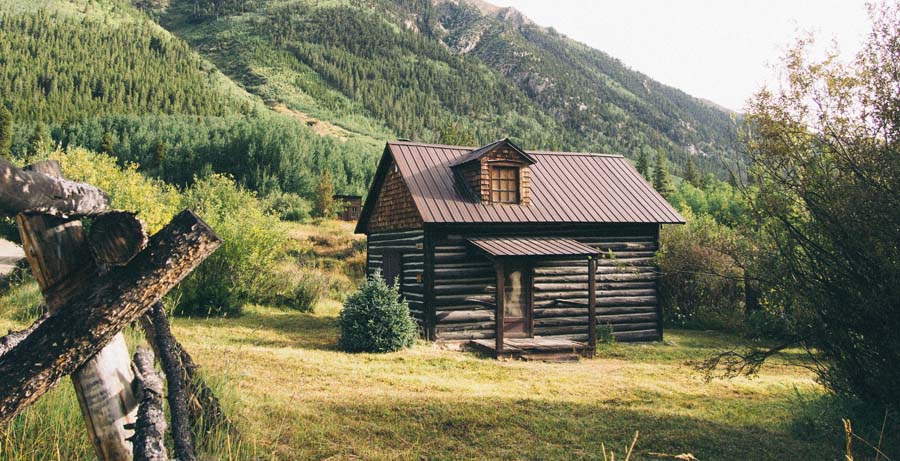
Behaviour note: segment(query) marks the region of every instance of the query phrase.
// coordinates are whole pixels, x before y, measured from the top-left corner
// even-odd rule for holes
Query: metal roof
[[[467,241],[477,248],[492,256],[498,257],[521,256],[593,256],[599,254],[599,250],[571,239],[561,238],[522,238],[512,237],[510,238],[471,238]]]
[[[556,152],[527,152],[536,162],[530,166],[531,174],[530,205],[491,204],[473,200],[455,178],[450,164],[478,148],[406,142],[388,142],[359,224],[358,231],[362,229],[377,196],[380,175],[384,175],[390,158],[395,160],[399,170],[408,187],[423,222],[428,223],[684,223],[684,219],[637,171],[623,156],[614,155]]]

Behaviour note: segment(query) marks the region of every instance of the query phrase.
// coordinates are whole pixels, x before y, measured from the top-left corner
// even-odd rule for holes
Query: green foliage
[[[267,214],[254,193],[236,186],[230,177],[214,174],[196,181],[192,187],[184,192],[181,206],[195,211],[223,239],[224,244],[173,291],[173,297],[177,300],[176,313],[184,315],[234,315],[240,313],[242,304],[252,301],[264,301],[293,289],[277,271],[278,264],[285,258],[288,247],[288,238],[280,228],[277,218]]]
[[[333,197],[334,193],[334,186],[332,180],[331,174],[328,170],[324,170],[320,176],[316,188],[312,211],[312,216],[319,218],[329,218],[335,214]]]
[[[702,181],[703,179],[697,169],[693,157],[689,157],[683,178],[683,179],[690,184],[696,187],[703,187]]]
[[[8,12],[0,4],[0,62],[16,64],[0,66],[0,94],[17,121],[59,123],[101,114],[118,113],[150,113],[220,115],[236,112],[243,104],[215,90],[211,74],[187,45],[142,20],[130,21],[112,25],[106,21],[84,17],[79,19],[44,10],[33,12]]]
[[[636,162],[636,168],[638,171],[644,178],[649,180],[651,178],[650,173],[649,155],[646,149],[641,149]]]
[[[653,183],[654,187],[660,194],[667,195],[671,189],[668,169],[666,157],[664,152],[660,150],[657,154],[656,162],[654,168]]]
[[[231,176],[244,187],[258,191],[262,197],[278,191],[293,193],[312,199],[321,171],[330,170],[335,188],[348,193],[363,194],[372,178],[380,152],[378,147],[361,140],[342,141],[329,137],[319,136],[309,128],[288,117],[261,111],[254,116],[203,117],[146,115],[140,116],[115,115],[89,119],[53,128],[58,140],[65,146],[82,146],[98,151],[111,150],[121,162],[133,162],[140,165],[143,172],[180,186],[189,186],[196,175],[206,170]],[[165,157],[159,159],[159,144],[165,144]]]
[[[741,191],[725,182],[709,177],[702,188],[685,181],[680,181],[667,196],[667,200],[677,209],[681,210],[686,208],[691,210],[696,215],[707,215],[712,217],[716,222],[733,228],[748,225],[752,219],[749,206]]]
[[[11,159],[12,132],[12,115],[6,107],[0,104],[0,158]]]
[[[742,324],[744,303],[743,278],[744,270],[732,255],[738,237],[732,229],[716,222],[710,215],[696,215],[689,209],[683,209],[682,214],[688,223],[682,226],[664,226],[660,236],[661,243],[657,258],[661,275],[659,282],[659,294],[666,322],[673,325],[712,328],[737,328]]]
[[[42,123],[37,123],[34,128],[33,132],[28,142],[29,146],[29,154],[33,156],[39,156],[47,153],[51,149],[52,141],[47,126]]]
[[[470,129],[464,126],[459,122],[445,121],[438,129],[438,137],[437,142],[441,144],[461,146],[479,146],[478,141]]]
[[[872,6],[873,28],[866,45],[851,65],[831,55],[823,61],[810,60],[806,41],[801,41],[785,57],[786,79],[778,90],[762,90],[751,103],[747,144],[753,167],[749,175],[759,187],[753,203],[758,226],[772,239],[772,256],[766,268],[767,290],[776,294],[780,309],[790,321],[794,339],[821,353],[820,379],[833,390],[854,394],[865,400],[900,409],[900,368],[892,365],[900,355],[900,247],[900,139],[900,121],[898,114],[900,78],[895,66],[900,59],[900,3],[888,2]]]
[[[312,203],[296,194],[279,192],[274,192],[265,197],[264,201],[267,211],[286,221],[305,221],[311,217],[312,207]]]
[[[413,345],[417,333],[416,326],[411,317],[407,302],[400,297],[397,287],[390,287],[382,279],[379,272],[368,279],[361,289],[348,297],[339,316],[339,324],[341,332],[339,343],[341,349],[350,352],[393,352]]]

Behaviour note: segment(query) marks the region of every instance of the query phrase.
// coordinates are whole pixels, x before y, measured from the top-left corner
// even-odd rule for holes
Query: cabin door
[[[509,261],[505,264],[504,297],[504,337],[532,337],[532,284],[531,265],[525,260],[520,261]]]

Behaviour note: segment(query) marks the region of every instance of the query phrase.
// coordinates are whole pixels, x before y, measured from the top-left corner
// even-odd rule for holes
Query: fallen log
[[[236,429],[223,410],[219,401],[214,392],[208,386],[200,374],[199,367],[193,360],[191,356],[177,340],[172,333],[165,311],[161,304],[157,303],[148,314],[141,318],[141,324],[148,342],[162,360],[161,350],[165,347],[171,347],[177,354],[176,366],[180,366],[187,388],[187,398],[189,415],[191,426],[197,430],[199,434],[207,435],[216,430],[225,430],[233,436],[238,434]]]
[[[185,277],[201,262],[221,245],[221,239],[193,212],[186,210],[175,217],[169,225],[152,237],[146,249],[127,265],[96,280],[81,291],[66,308],[55,311],[29,335],[0,357],[0,423],[6,422],[57,384],[60,378],[71,373],[102,349],[119,332],[128,324],[137,319]]]
[[[0,212],[11,216],[22,213],[46,214],[64,218],[97,215],[109,210],[109,197],[99,189],[93,186],[47,175],[40,171],[30,171],[18,168],[5,159],[0,158]]]
[[[134,435],[129,439],[133,445],[134,461],[168,461],[167,452],[164,440],[166,426],[165,413],[163,407],[163,383],[161,378],[154,368],[154,356],[146,347],[138,347],[134,355],[134,363],[137,379],[140,386],[140,403],[138,409],[137,420],[133,425]]]

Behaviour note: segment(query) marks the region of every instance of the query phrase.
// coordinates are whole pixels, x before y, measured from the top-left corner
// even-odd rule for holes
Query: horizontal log
[[[446,332],[473,331],[488,330],[493,331],[495,327],[495,323],[492,321],[490,322],[467,323],[461,324],[438,324],[436,327],[437,332],[441,333]]]
[[[494,321],[494,311],[483,309],[481,310],[457,311],[449,311],[437,312],[436,317],[439,324],[462,323],[466,323],[488,321]]]
[[[598,324],[604,324],[611,323],[609,324],[632,323],[646,321],[650,321],[654,322],[657,320],[657,316],[656,312],[649,313],[643,312],[638,313],[626,314],[597,315],[597,320]]]
[[[495,289],[492,285],[490,286],[482,284],[442,284],[434,283],[434,292],[437,294],[461,294],[466,293],[474,295],[489,294],[493,295]]]
[[[629,323],[611,324],[613,328],[613,333],[638,331],[642,331],[651,330],[656,331],[657,326],[657,322],[643,322],[641,323]]]
[[[437,339],[450,340],[480,339],[487,339],[494,338],[495,333],[493,329],[491,330],[476,330],[472,331],[450,332],[437,333]]]
[[[535,334],[542,336],[552,336],[574,334],[586,334],[588,330],[587,322],[579,325],[563,326],[541,327],[535,326]]]
[[[623,342],[649,341],[658,340],[659,337],[658,330],[654,329],[649,329],[647,330],[630,331],[620,332],[613,332],[613,336],[615,337],[616,341]]]
[[[598,319],[604,316],[613,315],[634,314],[656,312],[658,307],[655,305],[646,305],[644,306],[618,306],[598,308],[597,313]]]
[[[0,357],[0,424],[4,423],[56,385],[61,377],[70,374],[109,343],[112,338],[127,325],[134,321],[183,279],[201,262],[221,245],[221,239],[191,211],[184,211],[175,217],[169,225],[152,237],[146,249],[127,265],[95,280],[89,285],[67,306],[52,313],[33,332]]]
[[[12,216],[22,213],[29,214],[45,214],[65,218],[98,215],[109,210],[109,197],[99,189],[93,186],[47,175],[36,171],[29,171],[18,168],[5,159],[0,158],[0,213]]]
[[[656,305],[658,299],[654,296],[628,296],[624,297],[606,297],[597,299],[597,307],[604,307],[635,306]]]
[[[494,309],[492,300],[489,302],[475,303],[471,302],[467,302],[456,304],[436,305],[436,311],[439,312],[463,311],[476,310],[488,310],[493,311]]]
[[[560,317],[538,318],[534,319],[534,327],[554,327],[559,326],[582,325],[588,325],[589,321],[586,314],[585,316],[569,317]]]

